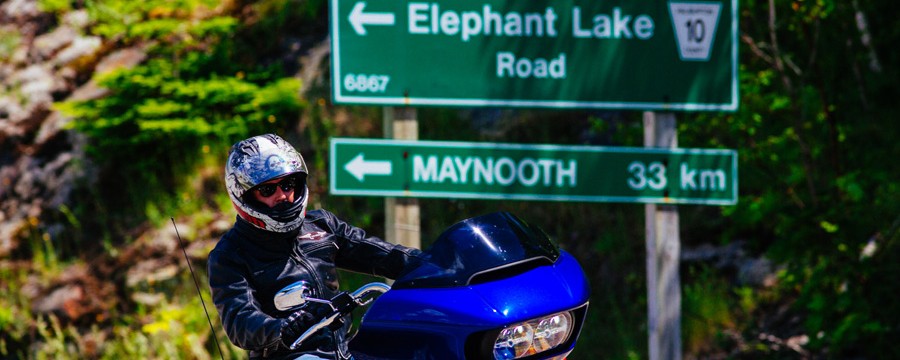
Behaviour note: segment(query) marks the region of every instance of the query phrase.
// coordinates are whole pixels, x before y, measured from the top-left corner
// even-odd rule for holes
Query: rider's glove
[[[287,318],[283,320],[281,327],[281,341],[283,345],[288,348],[308,329],[319,322],[322,318],[321,316],[317,316],[310,312],[305,310],[298,310],[292,314]]]

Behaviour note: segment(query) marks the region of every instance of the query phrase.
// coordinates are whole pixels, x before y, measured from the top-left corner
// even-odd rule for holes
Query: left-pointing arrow
[[[356,33],[359,35],[366,35],[365,25],[394,25],[395,21],[395,17],[393,13],[364,13],[363,11],[366,5],[366,2],[357,2],[349,15],[349,20]]]
[[[392,163],[389,161],[366,161],[362,153],[360,153],[343,167],[348,171],[348,172],[360,181],[363,181],[366,175],[391,175],[392,171]]]

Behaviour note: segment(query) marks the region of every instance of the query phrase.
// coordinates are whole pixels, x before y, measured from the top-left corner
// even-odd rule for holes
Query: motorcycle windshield
[[[425,253],[428,261],[418,268],[395,281],[393,289],[411,288],[448,287],[469,285],[476,277],[489,274],[494,277],[514,274],[529,269],[529,266],[554,263],[560,255],[559,247],[541,230],[528,224],[510,213],[498,212],[461,221],[445,230]]]

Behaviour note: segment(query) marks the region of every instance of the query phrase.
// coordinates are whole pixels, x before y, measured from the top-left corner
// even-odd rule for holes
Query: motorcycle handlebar
[[[291,351],[295,349],[304,341],[317,332],[334,324],[336,320],[349,313],[357,307],[366,305],[374,299],[365,299],[371,295],[384,293],[391,289],[387,284],[376,282],[364,285],[355,291],[349,294],[345,292],[339,294],[330,300],[308,299],[310,301],[323,302],[329,304],[333,310],[331,314],[325,317],[316,324],[309,328],[294,341],[290,347]]]
[[[370,294],[378,293],[381,294],[387,292],[392,288],[388,285],[383,283],[378,282],[374,282],[362,286],[350,295],[355,299],[362,299]],[[361,306],[365,305],[372,301],[372,299],[371,299],[359,304]]]

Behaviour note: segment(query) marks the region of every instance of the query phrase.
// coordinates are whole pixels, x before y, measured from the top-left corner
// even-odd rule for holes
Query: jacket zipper
[[[314,296],[321,296],[319,289],[324,287],[324,284],[321,280],[316,272],[312,266],[300,253],[300,248],[298,244],[293,247],[292,254],[292,258],[300,264],[309,274],[315,284],[315,292]],[[327,298],[322,300],[328,300]]]
[[[302,255],[303,252],[300,247],[299,243],[292,249],[292,256],[311,276],[315,284],[315,292],[318,293],[319,289],[323,289],[325,286],[311,264]],[[343,359],[346,355],[342,352],[340,344],[337,344],[338,339],[334,331],[331,331],[331,335],[336,347],[336,354]],[[314,244],[305,252],[309,253],[324,248],[330,245],[331,243],[323,240],[322,244]],[[321,296],[321,294],[314,294],[314,296]],[[330,299],[322,299],[326,301]]]

